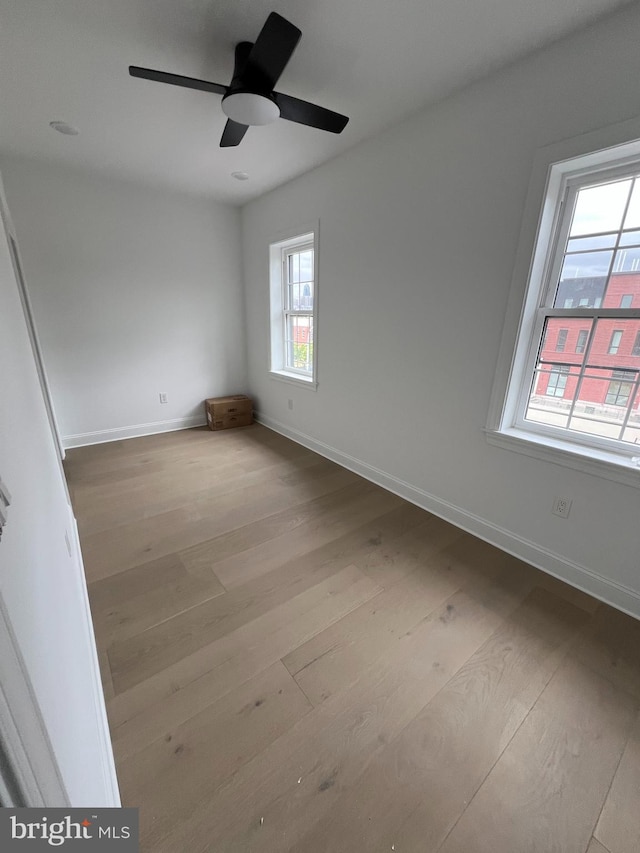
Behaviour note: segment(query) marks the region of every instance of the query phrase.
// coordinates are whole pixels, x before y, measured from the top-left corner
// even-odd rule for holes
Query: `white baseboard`
[[[203,414],[188,417],[135,425],[92,432],[63,436],[62,440],[65,449],[108,442],[185,429],[206,425],[206,420]]]
[[[640,593],[624,585],[603,576],[463,509],[318,440],[260,413],[254,413],[255,420],[262,424],[412,503],[545,572],[640,620]]]

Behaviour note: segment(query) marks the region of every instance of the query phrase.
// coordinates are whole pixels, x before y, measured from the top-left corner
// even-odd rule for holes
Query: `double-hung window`
[[[585,169],[578,157],[573,171],[565,161],[561,178],[549,182],[546,209],[553,204],[553,225],[539,231],[501,425],[494,433],[607,463],[634,466],[640,462],[640,255],[640,159],[626,159]]]
[[[309,232],[270,245],[271,278],[270,283],[271,300],[271,373],[277,377],[315,386],[317,355],[316,347],[317,311],[317,243],[316,232]]]

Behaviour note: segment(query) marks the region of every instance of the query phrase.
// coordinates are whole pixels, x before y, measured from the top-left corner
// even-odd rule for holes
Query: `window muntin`
[[[557,222],[556,252],[548,259],[546,278],[534,326],[527,371],[528,378],[520,396],[514,425],[544,435],[557,436],[582,445],[614,450],[640,442],[640,310],[640,173],[639,165],[632,173],[608,179],[583,177],[565,182],[563,214]]]

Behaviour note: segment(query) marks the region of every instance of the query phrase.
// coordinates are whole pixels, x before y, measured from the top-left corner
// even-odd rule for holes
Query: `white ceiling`
[[[0,150],[102,171],[126,177],[203,193],[238,205],[302,173],[491,70],[583,26],[623,5],[625,0],[371,0],[103,0],[0,0]],[[234,46],[240,40],[254,41],[267,16],[273,9],[302,29],[302,38],[276,89],[351,116],[347,127],[340,137],[281,120],[270,126],[251,128],[238,148],[220,149],[218,144],[225,120],[218,96],[129,77],[129,63],[227,84],[232,75]],[[48,128],[51,120],[63,120],[81,129],[78,137],[65,137]],[[247,171],[251,179],[241,183],[230,177],[234,170]]]

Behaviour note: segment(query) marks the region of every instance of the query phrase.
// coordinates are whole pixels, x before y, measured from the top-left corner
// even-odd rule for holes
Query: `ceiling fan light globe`
[[[235,92],[225,96],[222,101],[222,108],[227,117],[237,123],[250,126],[266,125],[276,120],[280,115],[280,110],[276,103],[268,97],[250,92]]]

